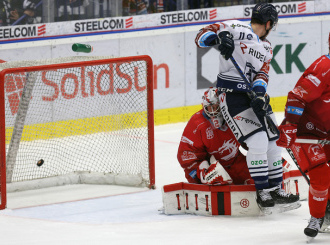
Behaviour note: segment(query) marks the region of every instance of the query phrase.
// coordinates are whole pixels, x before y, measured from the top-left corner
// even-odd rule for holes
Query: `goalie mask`
[[[202,96],[203,101],[202,106],[203,104],[203,109],[205,113],[210,119],[211,122],[215,128],[219,128],[223,125],[224,121],[220,108],[220,103],[218,95],[218,91],[216,88],[210,87],[206,92],[205,90],[203,97]]]
[[[212,87],[205,91],[203,97],[202,96],[203,101],[202,106],[203,104],[203,109],[206,115],[211,118],[216,117],[218,117],[220,114],[220,104],[218,96],[218,90],[215,88]]]
[[[205,113],[210,119],[210,120],[215,128],[220,128],[223,124],[224,122],[220,108],[220,103],[218,95],[218,91],[216,88],[210,87],[206,92],[205,90],[203,97],[202,96],[203,101],[202,106],[203,104],[203,109]]]

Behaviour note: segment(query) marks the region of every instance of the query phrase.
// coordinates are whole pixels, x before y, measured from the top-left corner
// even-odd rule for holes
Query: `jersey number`
[[[239,40],[243,40],[245,37],[245,33],[244,32],[240,32]]]
[[[245,33],[244,32],[240,32],[239,40],[244,40],[245,38]],[[246,38],[249,40],[251,40],[253,37],[253,35],[251,34],[247,34]]]

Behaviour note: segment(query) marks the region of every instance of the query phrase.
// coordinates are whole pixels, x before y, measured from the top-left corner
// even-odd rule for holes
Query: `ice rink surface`
[[[307,224],[309,217],[307,201],[302,201],[302,207],[296,210],[267,216],[249,217],[239,217],[221,216],[207,217],[191,215],[173,215],[169,216],[162,214],[158,211],[162,206],[161,186],[168,184],[185,181],[184,174],[176,158],[177,149],[185,123],[174,124],[155,127],[156,184],[157,190],[117,186],[95,186],[83,185],[58,187],[8,194],[8,208],[0,212],[0,244],[7,245],[79,245],[128,244],[132,245],[139,244],[209,244],[241,245],[254,244],[274,244],[278,245],[287,244],[306,244],[306,238],[303,231]],[[313,242],[315,244],[330,244],[330,234],[319,234]],[[282,120],[281,113],[277,115],[278,121]]]

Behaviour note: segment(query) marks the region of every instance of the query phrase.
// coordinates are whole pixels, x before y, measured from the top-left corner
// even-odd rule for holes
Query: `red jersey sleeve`
[[[318,104],[317,100],[321,101],[322,97],[326,94],[329,89],[330,71],[330,60],[328,56],[323,56],[318,59],[308,68],[306,70],[300,78],[292,91],[289,92],[286,107],[285,115],[287,121],[294,123],[298,123],[300,118],[307,108],[308,113],[316,113],[312,110],[320,111],[322,109],[317,107]],[[322,116],[320,112],[318,116]]]

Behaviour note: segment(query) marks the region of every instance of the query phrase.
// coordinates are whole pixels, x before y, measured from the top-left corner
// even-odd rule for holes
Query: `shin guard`
[[[328,189],[322,191],[316,190],[311,186],[310,185],[309,194],[309,203],[310,213],[313,217],[318,218],[320,218],[324,217],[328,199]]]

